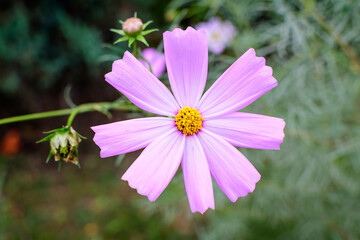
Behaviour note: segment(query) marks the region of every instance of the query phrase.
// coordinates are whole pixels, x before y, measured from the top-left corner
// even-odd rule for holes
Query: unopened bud
[[[125,33],[129,35],[135,35],[142,31],[143,24],[141,20],[141,19],[133,17],[127,19],[125,19],[127,20],[123,23],[122,28]]]
[[[64,128],[57,129],[49,132],[52,133],[38,142],[49,141],[50,143],[50,153],[49,158],[51,155],[55,157],[55,161],[61,161],[70,162],[74,164],[79,166],[78,157],[77,158],[79,144],[81,141],[80,135],[71,127],[62,127]]]
[[[176,18],[178,16],[178,12],[174,9],[169,9],[171,10],[166,11],[164,16],[166,21],[169,22],[173,22]]]

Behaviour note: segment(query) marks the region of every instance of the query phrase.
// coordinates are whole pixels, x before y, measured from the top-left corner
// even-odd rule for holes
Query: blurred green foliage
[[[149,9],[154,8],[154,4],[158,6],[157,11],[164,11],[160,3],[155,1],[147,3],[127,1],[105,0],[76,1],[38,0],[31,1],[13,0],[2,0],[0,11],[0,62],[1,66],[0,77],[0,102],[8,102],[7,106],[2,106],[2,117],[42,111],[44,109],[65,108],[56,104],[64,98],[63,94],[64,88],[68,85],[78,88],[82,88],[77,101],[96,101],[96,99],[85,99],[80,94],[92,91],[93,85],[103,81],[103,76],[111,66],[111,61],[114,57],[110,59],[105,56],[111,52],[104,43],[112,43],[116,37],[108,30],[112,27],[116,27],[118,20],[132,16],[137,9],[139,13],[148,12],[143,15],[145,20],[150,19],[153,14]],[[105,94],[97,94],[99,100],[107,99]],[[116,54],[118,59],[123,50]]]
[[[8,11],[9,17],[5,20],[0,30],[0,61],[3,61],[1,74],[5,84],[1,85],[0,89],[6,93],[15,93],[21,84],[27,84],[31,85],[36,89],[47,89],[60,80],[63,76],[62,71],[75,66],[82,62],[90,68],[96,64],[101,53],[101,47],[102,41],[98,31],[75,20],[65,13],[63,9],[54,7],[52,9],[47,6],[39,6],[31,12],[23,6],[19,5]]]
[[[164,30],[179,14],[183,14],[182,26],[192,25],[216,15],[229,20],[235,25],[239,32],[231,47],[221,56],[209,56],[208,88],[247,48],[255,48],[258,56],[264,56],[272,68],[279,85],[243,111],[284,118],[286,122],[285,139],[280,151],[240,149],[263,175],[254,192],[234,203],[228,200],[214,182],[216,211],[209,210],[203,215],[190,213],[180,170],[168,187],[155,203],[148,202],[147,198],[139,195],[120,179],[133,156],[127,156],[118,169],[103,160],[93,159],[85,164],[82,170],[67,169],[60,174],[48,170],[34,173],[27,173],[27,168],[9,174],[3,190],[7,197],[0,199],[0,231],[4,231],[6,239],[165,239],[195,238],[205,239],[360,239],[360,203],[360,43],[360,2],[355,0],[291,0],[257,1],[245,0],[174,0],[167,3],[157,0],[152,0],[138,5],[137,13],[143,13],[147,20],[153,15],[156,27]],[[0,60],[5,64],[0,73],[4,84],[0,87],[8,93],[28,75],[40,86],[46,87],[59,80],[57,75],[70,68],[68,64],[74,57],[87,66],[95,66],[103,52],[100,48],[102,40],[98,29],[91,27],[92,21],[105,21],[96,15],[81,23],[60,7],[43,24],[48,24],[51,32],[51,21],[61,22],[51,39],[45,34],[32,35],[33,30],[29,29],[29,13],[22,6],[14,8],[0,29]],[[116,27],[113,22],[106,18],[105,28]],[[41,61],[54,63],[47,68],[36,64]],[[56,43],[59,39],[67,43],[62,50]],[[41,78],[36,78],[38,70],[45,74],[40,74]],[[72,72],[79,71],[72,64]],[[154,8],[156,4],[163,7]]]

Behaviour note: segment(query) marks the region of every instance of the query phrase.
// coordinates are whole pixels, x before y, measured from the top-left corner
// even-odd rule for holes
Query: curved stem
[[[68,125],[71,124],[76,114],[81,113],[87,112],[96,111],[104,112],[104,110],[114,110],[135,111],[139,109],[136,106],[130,105],[117,104],[113,102],[101,102],[97,103],[88,103],[80,105],[78,107],[71,109],[64,109],[52,111],[37,113],[18,116],[8,118],[0,119],[0,125],[5,124],[16,122],[45,118],[68,115],[70,114],[68,121]]]
[[[79,113],[80,109],[81,108],[75,108],[71,113],[69,117],[67,122],[67,126],[70,127],[72,123],[74,118],[75,118],[76,114]]]

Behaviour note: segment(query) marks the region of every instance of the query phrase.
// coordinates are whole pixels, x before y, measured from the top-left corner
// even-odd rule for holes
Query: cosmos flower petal
[[[169,131],[174,128],[174,124],[172,118],[158,117],[150,117],[148,118],[142,118],[111,123],[92,127],[92,130],[95,132],[94,141],[101,149],[100,157],[109,157],[134,151],[145,147],[156,138],[164,133]]]
[[[151,69],[153,73],[156,77],[160,77],[165,71],[165,59],[164,54],[161,53],[156,51],[156,49],[152,48],[147,48],[142,51],[142,55],[147,61],[146,63],[146,61],[142,59],[138,60],[147,68],[149,68],[149,64],[151,65]]]
[[[207,130],[203,129],[201,130],[198,135],[206,155],[210,168],[211,174],[219,186],[231,201],[235,202],[239,197],[243,197],[254,190],[256,184],[260,179],[260,175],[251,163],[233,146],[219,136]]]
[[[283,142],[285,122],[283,119],[273,117],[241,112],[236,112],[220,116],[207,120],[205,124],[206,129],[221,136],[231,144],[240,147],[260,149],[280,149],[280,144]]]
[[[105,75],[105,80],[122,93],[137,106],[145,110],[156,114],[168,116],[174,116],[179,107],[175,99],[165,85],[161,82],[144,66],[130,53],[126,51],[123,58],[114,62],[112,68],[112,72]]]
[[[206,83],[208,62],[208,52],[206,32],[202,30],[197,31],[190,27],[188,27],[185,31],[178,28],[171,32],[168,31],[163,34],[164,40],[164,47],[167,70],[172,90],[181,107],[189,106],[190,107],[195,107],[199,100],[203,92]]]
[[[214,199],[213,192],[212,181],[209,168],[204,151],[196,135],[186,138],[185,148],[183,158],[181,163],[183,171],[184,180],[187,194],[190,206],[192,213],[197,211],[202,214],[209,208],[214,209]]]
[[[197,108],[202,114],[204,118],[209,118],[226,114],[228,113],[237,111],[247,106],[253,102],[258,98],[277,85],[276,79],[272,77],[272,68],[265,65],[265,59],[261,57],[256,57],[254,49],[250,49],[245,53],[231,66],[220,77],[204,95],[201,100]]]
[[[185,140],[184,135],[175,128],[157,138],[145,148],[141,154],[129,168],[122,177],[122,179],[128,181],[130,187],[136,189],[139,194],[147,196],[150,201],[155,201],[167,186],[179,167],[184,150]]]

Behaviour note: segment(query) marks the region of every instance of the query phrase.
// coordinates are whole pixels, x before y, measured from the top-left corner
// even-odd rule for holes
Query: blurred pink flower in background
[[[153,48],[147,48],[142,51],[142,55],[147,61],[140,59],[139,60],[143,65],[149,69],[149,64],[151,65],[151,69],[153,74],[157,77],[160,77],[165,71],[165,59],[164,54],[161,53],[157,51]]]
[[[180,29],[164,33],[164,47],[168,77],[174,96],[164,84],[153,75],[130,52],[125,52],[124,57],[114,62],[110,73],[105,75],[106,81],[122,93],[137,106],[147,111],[164,117],[148,117],[117,122],[91,127],[95,132],[94,141],[101,149],[100,157],[109,157],[146,148],[128,169],[122,177],[140,194],[147,196],[150,201],[155,201],[168,185],[181,164],[188,198],[191,211],[203,213],[209,208],[214,209],[214,201],[212,177],[227,196],[233,202],[253,191],[261,176],[255,168],[235,146],[262,149],[279,149],[284,137],[284,119],[237,111],[249,105],[268,91],[277,86],[277,81],[272,75],[272,68],[265,65],[265,58],[255,56],[255,50],[250,49],[228,68],[210,88],[203,94],[207,78],[208,62],[208,49],[206,32],[188,27],[185,31]]]
[[[206,31],[208,40],[209,50],[216,55],[222,53],[226,47],[228,47],[233,39],[237,33],[236,29],[231,22],[227,21],[222,21],[220,18],[214,17],[207,22],[202,22],[196,25],[196,29],[203,29]]]

